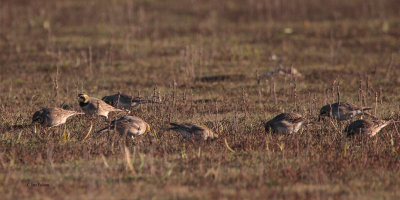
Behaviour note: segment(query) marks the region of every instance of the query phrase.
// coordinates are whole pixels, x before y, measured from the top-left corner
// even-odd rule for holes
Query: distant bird
[[[367,115],[371,116],[375,118],[374,116],[364,111],[370,110],[373,108],[367,107],[359,107],[353,104],[345,102],[341,102],[339,103],[330,104],[323,106],[320,110],[320,112],[318,121],[320,121],[321,117],[330,117],[338,121],[341,121],[351,119],[359,115]]]
[[[361,135],[365,135],[371,137],[375,136],[381,129],[385,127],[389,124],[391,123],[391,121],[379,120],[371,120],[361,119],[363,120],[358,120],[353,122],[345,128],[345,132],[347,132],[347,136]]]
[[[288,67],[278,66],[275,70],[268,73],[264,73],[261,77],[270,77],[274,76],[291,77],[302,78],[303,76],[297,69],[293,67],[294,66]]]
[[[79,104],[85,114],[94,115],[99,115],[108,118],[108,113],[111,112],[118,112],[123,111],[112,106],[99,99],[91,97],[85,94],[78,94],[78,98]]]
[[[175,123],[170,123],[171,127],[172,126],[169,130],[173,130],[180,133],[183,137],[185,139],[189,141],[193,141],[191,140],[197,141],[202,140],[213,139],[218,138],[218,135],[216,134],[211,130],[207,127],[203,125],[199,125],[188,123],[179,124]]]
[[[149,103],[159,103],[159,102],[147,99],[143,99],[136,97],[135,98],[131,96],[125,94],[119,93],[116,94],[108,96],[104,96],[102,99],[104,102],[112,106],[114,106],[118,108],[121,108],[130,110],[140,105],[140,104]]]
[[[58,126],[64,124],[68,118],[75,115],[83,114],[85,113],[80,113],[75,111],[65,110],[61,108],[51,107],[53,108],[43,108],[38,111],[35,112],[32,118],[32,123],[38,122],[44,126],[51,127]]]
[[[146,133],[150,132],[150,125],[140,118],[135,116],[125,116],[121,118],[113,121],[112,121],[110,127],[106,127],[96,132],[101,133],[105,131],[109,128],[112,130],[116,130],[120,135],[126,135],[130,137],[142,135]]]
[[[307,124],[308,123],[306,119],[301,116],[300,114],[294,113],[281,113],[270,120],[264,125],[266,133],[267,132],[271,130],[275,132],[275,133],[279,133],[290,134],[298,132],[301,128],[302,126]]]

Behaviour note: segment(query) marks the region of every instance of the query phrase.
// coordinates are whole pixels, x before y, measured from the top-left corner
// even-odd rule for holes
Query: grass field
[[[296,135],[276,135],[264,132],[263,123],[281,112],[297,112],[313,121],[317,119],[321,106],[339,100],[372,107],[372,113],[383,119],[400,120],[400,2],[396,0],[264,0],[201,1],[197,0],[140,0],[52,1],[2,0],[0,6],[0,199],[274,199],[400,199],[400,136],[397,123],[387,126],[377,137],[354,140],[345,137],[342,130],[346,123],[339,124],[330,120],[309,125]],[[67,124],[47,130],[38,126],[28,126],[35,111],[46,106],[68,107],[80,111],[76,94],[83,92],[98,98],[119,92],[142,97],[160,96],[163,104],[146,104],[134,110],[134,114],[148,122],[152,129],[150,134],[130,140],[113,133],[95,134],[95,130],[104,127],[108,121],[101,117],[93,118],[82,116],[69,119]],[[177,132],[166,131],[170,122],[184,122],[207,123],[221,136],[217,140],[197,143],[185,142]],[[279,77],[271,78],[263,76],[280,65],[294,67],[304,74],[302,78]],[[120,113],[113,113],[111,119],[124,116]]]

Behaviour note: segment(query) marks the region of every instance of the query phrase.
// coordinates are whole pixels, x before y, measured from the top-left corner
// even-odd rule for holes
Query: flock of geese
[[[145,103],[156,103],[155,101],[137,98],[134,98],[128,95],[117,93],[117,94],[106,96],[101,99],[91,97],[86,94],[78,94],[78,101],[83,112],[73,111],[55,107],[49,108],[43,108],[33,114],[32,123],[39,123],[46,127],[52,127],[61,125],[66,123],[67,119],[72,116],[83,114],[104,116],[107,120],[109,112],[126,112],[139,105]],[[327,117],[337,121],[345,121],[353,119],[361,115],[371,116],[374,119],[362,119],[354,121],[344,129],[348,136],[352,136],[356,135],[363,136],[374,136],[383,128],[392,122],[387,120],[379,120],[374,116],[368,113],[369,107],[359,107],[353,104],[345,102],[340,102],[323,106],[320,110],[318,121]],[[294,113],[281,113],[264,124],[265,131],[284,134],[292,134],[298,132],[303,126],[312,123],[300,114]],[[150,125],[140,118],[135,116],[131,116],[127,115],[111,122],[111,124],[96,132],[100,133],[109,130],[114,130],[120,134],[132,137],[142,135],[150,132]],[[203,125],[188,123],[178,124],[180,123],[170,123],[171,127],[168,130],[173,130],[181,134],[185,140],[195,141],[213,139],[219,137],[211,129]]]

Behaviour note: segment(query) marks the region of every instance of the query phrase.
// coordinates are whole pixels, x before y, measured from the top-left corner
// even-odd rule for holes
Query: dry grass
[[[400,180],[400,136],[396,125],[388,126],[374,139],[352,140],[344,137],[340,130],[345,124],[318,123],[306,127],[300,134],[288,136],[272,135],[264,132],[262,122],[284,111],[296,111],[315,121],[322,105],[340,100],[373,107],[374,114],[382,118],[399,119],[400,63],[400,3],[395,0],[318,1],[258,0],[220,2],[216,1],[177,0],[169,1],[104,1],[2,1],[0,8],[0,132],[0,193],[3,199],[29,198],[98,199],[255,199],[259,198],[310,199],[398,199]],[[145,105],[135,110],[135,115],[144,118],[152,127],[152,134],[131,141],[112,133],[98,135],[93,132],[108,123],[103,119],[79,116],[69,120],[67,125],[47,130],[39,127],[27,126],[34,111],[44,106],[67,106],[79,111],[76,95],[82,91],[96,97],[113,94],[119,91],[136,96],[148,97],[159,94],[164,103]],[[176,132],[165,131],[171,121],[210,122],[221,137],[217,141],[195,144],[183,141]],[[260,78],[280,64],[295,67],[305,76],[301,79],[283,78]],[[93,129],[85,140],[92,123]],[[113,114],[113,119],[122,114]]]

